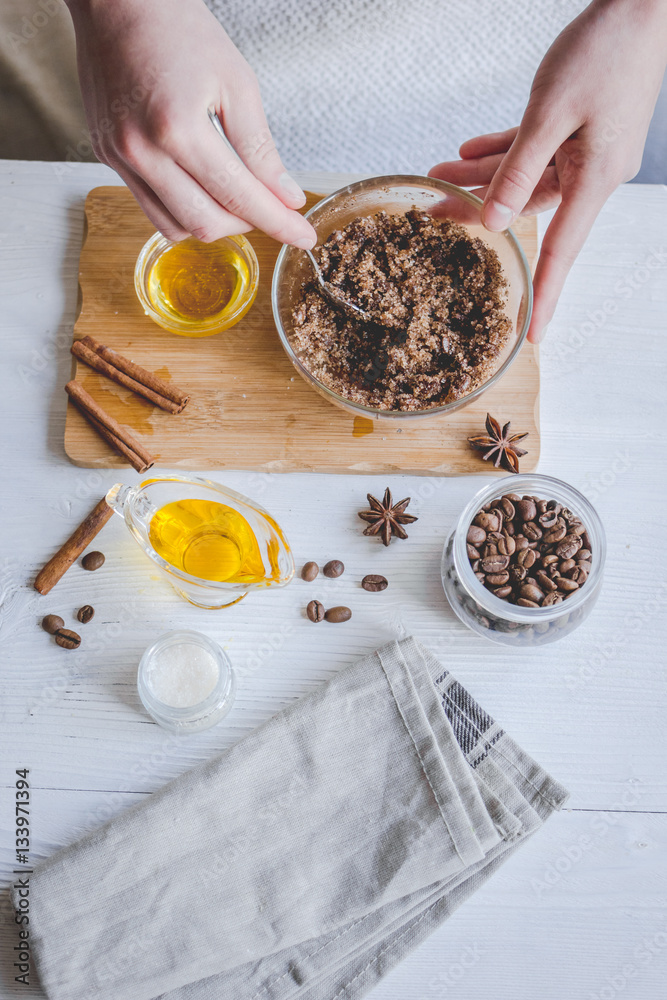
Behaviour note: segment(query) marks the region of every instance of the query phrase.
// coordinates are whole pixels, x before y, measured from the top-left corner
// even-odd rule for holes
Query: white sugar
[[[149,676],[149,683],[154,697],[164,704],[178,708],[187,708],[198,704],[205,700],[215,687],[219,677],[219,668],[215,658],[211,653],[194,643],[183,642],[178,644],[170,645],[157,652],[152,663]]]

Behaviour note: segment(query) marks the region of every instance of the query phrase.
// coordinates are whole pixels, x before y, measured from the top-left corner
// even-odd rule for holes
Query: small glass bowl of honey
[[[259,286],[259,264],[251,243],[241,235],[228,236],[211,243],[203,243],[191,237],[175,244],[157,231],[143,247],[137,259],[134,276],[136,293],[146,315],[166,330],[186,337],[205,337],[224,331],[239,322],[253,304]]]

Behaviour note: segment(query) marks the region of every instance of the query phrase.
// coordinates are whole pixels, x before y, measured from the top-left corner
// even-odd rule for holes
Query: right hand
[[[280,242],[311,247],[318,241],[314,228],[296,211],[306,202],[303,192],[286,172],[269,132],[255,75],[214,16],[200,0],[67,0],[76,31],[80,82],[93,148],[99,160],[118,171],[153,224],[171,241],[191,236],[206,242],[258,228]],[[229,149],[209,119],[208,108],[215,109],[236,155]]]

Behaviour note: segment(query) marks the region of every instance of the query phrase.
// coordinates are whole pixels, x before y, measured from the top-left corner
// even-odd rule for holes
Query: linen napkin
[[[497,725],[427,650],[412,638],[385,646],[341,672],[214,759],[172,781],[148,799],[45,862],[31,877],[31,932],[38,973],[49,1000],[211,1000],[234,996],[235,1000],[335,1000],[360,996],[444,919],[565,800],[567,793]]]

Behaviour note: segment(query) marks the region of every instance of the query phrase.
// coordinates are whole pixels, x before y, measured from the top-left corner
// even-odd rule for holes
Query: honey
[[[258,290],[259,269],[256,255],[250,242],[241,235],[225,237],[213,243],[205,244],[192,238],[174,244],[157,232],[145,245],[139,255],[135,269],[135,289],[146,314],[165,329],[189,337],[208,336],[229,328],[239,321],[252,305]]]
[[[169,503],[158,509],[151,519],[149,529],[149,541],[157,553],[174,567],[196,577],[211,581],[233,583],[256,583],[267,577],[257,538],[245,517],[232,507],[216,501],[197,499],[183,499]]]

